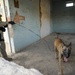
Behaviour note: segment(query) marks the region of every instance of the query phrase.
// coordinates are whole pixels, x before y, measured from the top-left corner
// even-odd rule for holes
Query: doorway
[[[8,0],[0,0],[0,4],[1,4],[1,10],[2,10],[2,21],[9,21],[10,18],[10,13],[9,13],[10,11],[9,11],[9,3],[8,3]],[[6,52],[7,52],[7,55],[11,55],[13,51],[12,51],[12,46],[13,46],[13,48],[15,47],[13,46],[14,44],[12,43],[13,40],[12,40],[12,38],[10,37],[10,34],[8,28],[6,28],[6,31],[4,32],[4,40],[5,40],[5,45],[6,45]],[[6,20],[7,17],[9,17],[8,19]],[[12,40],[12,41],[11,40]],[[14,49],[15,50],[15,49]]]

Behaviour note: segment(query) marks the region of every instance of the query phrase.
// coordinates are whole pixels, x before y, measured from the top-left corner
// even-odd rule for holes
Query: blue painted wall
[[[13,20],[16,10],[18,11],[19,15],[25,16],[25,21],[21,21],[20,25],[17,24],[13,26],[14,32],[14,43],[16,51],[18,51],[24,48],[34,42],[40,39],[40,36],[39,38],[40,34],[40,23],[39,8],[39,0],[18,0],[19,2],[19,8],[15,8],[14,6],[14,2],[13,1],[15,0],[9,0],[10,9],[10,13],[12,20]],[[37,36],[38,34],[39,36]]]
[[[75,5],[74,7],[70,7],[66,8],[66,2],[64,1],[56,1],[52,3],[53,7],[52,8],[52,12],[53,16],[52,14],[53,18],[53,32],[62,32],[71,33],[75,33]]]
[[[20,26],[19,24],[15,24],[13,27],[14,33],[14,43],[16,52],[21,50],[31,44],[39,40],[42,36],[41,35],[42,33],[46,33],[44,36],[50,35],[48,34],[51,33],[51,29],[50,31],[51,28],[50,19],[49,15],[50,17],[50,2],[49,4],[50,0],[44,0],[44,3],[43,1],[43,0],[42,1],[42,3],[39,8],[39,1],[41,0],[18,0],[19,2],[19,8],[15,8],[14,5],[14,0],[9,0],[9,4],[10,10],[11,19],[13,20],[13,19],[15,15],[16,10],[17,10],[19,15],[25,16],[25,21],[21,21]],[[40,13],[42,5],[42,4],[46,5],[43,7],[44,12],[47,12],[44,14],[42,13],[43,11],[41,13],[41,14],[43,18],[46,14],[48,17],[46,17],[41,21]],[[43,24],[44,20],[47,20],[47,26],[46,24],[44,25],[40,23],[42,22]],[[43,31],[44,32],[41,32],[42,26],[44,28]],[[48,9],[49,7],[49,11]]]

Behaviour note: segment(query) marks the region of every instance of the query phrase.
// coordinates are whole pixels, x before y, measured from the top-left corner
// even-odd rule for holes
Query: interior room
[[[4,1],[4,6],[6,21],[12,21],[16,23],[13,25],[8,25],[7,31],[4,33],[4,37],[6,45],[6,49],[8,56],[12,57],[14,59],[11,61],[19,65],[29,69],[30,68],[34,68],[41,72],[44,75],[57,75],[59,71],[59,63],[58,59],[55,58],[54,43],[55,38],[57,38],[57,36],[62,39],[65,44],[68,45],[70,43],[72,44],[72,48],[70,57],[67,63],[63,62],[62,63],[63,71],[63,75],[74,75],[75,73],[75,66],[74,68],[75,57],[74,59],[75,53],[74,49],[75,47],[75,1],[73,0],[6,0],[8,1]]]

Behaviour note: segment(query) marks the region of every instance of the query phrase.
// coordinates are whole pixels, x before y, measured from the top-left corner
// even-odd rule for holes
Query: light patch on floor
[[[42,74],[37,70],[33,68],[29,69],[25,68],[22,66],[20,66],[14,63],[15,62],[10,62],[2,58],[0,58],[0,75],[44,75]]]

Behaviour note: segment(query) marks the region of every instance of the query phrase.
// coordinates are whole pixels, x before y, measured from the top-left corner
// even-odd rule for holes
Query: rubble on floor
[[[42,74],[37,70],[33,68],[29,69],[22,67],[24,66],[19,66],[19,65],[13,62],[10,62],[6,60],[5,59],[0,57],[0,75],[44,75]]]

